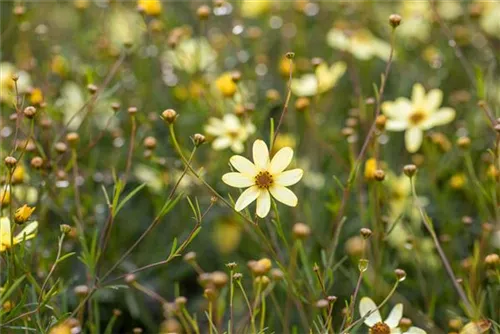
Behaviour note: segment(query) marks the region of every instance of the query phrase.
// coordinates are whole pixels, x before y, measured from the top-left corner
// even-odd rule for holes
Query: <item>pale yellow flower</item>
[[[162,10],[162,4],[160,0],[138,0],[137,2],[137,6],[141,8],[144,12],[144,13],[148,15],[155,16],[160,14]]]
[[[402,17],[402,22],[397,31],[397,36],[405,40],[411,44],[413,44],[417,41],[424,42],[429,39],[431,31],[431,14],[432,14],[430,5],[428,1],[403,1],[399,10],[399,12]]]
[[[230,72],[226,72],[219,76],[215,81],[215,85],[219,92],[225,97],[233,97],[237,90],[237,86],[235,82],[233,81],[232,76]]]
[[[300,78],[292,79],[291,88],[292,92],[298,96],[313,96],[317,94],[321,94],[333,88],[345,72],[347,67],[344,62],[335,62],[329,67],[325,62],[318,65],[314,74],[310,73],[302,76]]]
[[[440,108],[442,102],[443,94],[441,90],[437,89],[432,89],[426,94],[424,87],[418,83],[413,86],[412,101],[402,96],[394,101],[387,101],[382,104],[382,111],[388,118],[386,125],[386,129],[390,131],[405,131],[405,142],[407,150],[412,153],[417,152],[423,142],[423,131],[427,130],[433,127],[450,123],[455,117],[455,110],[448,107]]]
[[[166,60],[176,68],[184,71],[190,74],[192,74],[198,71],[202,71],[207,70],[210,66],[215,64],[217,54],[206,38],[189,38],[187,39],[183,39],[175,49],[167,51],[164,56]]]
[[[403,314],[403,303],[396,304],[389,314],[386,320],[382,320],[381,314],[373,300],[367,297],[363,297],[360,301],[359,308],[360,316],[365,317],[364,322],[370,329],[370,333],[375,334],[390,334],[394,333],[403,334],[407,333],[410,334],[426,334],[425,331],[417,327],[411,326],[408,330],[403,332],[398,326]]]
[[[332,28],[327,35],[327,44],[331,47],[348,52],[358,59],[363,60],[368,60],[374,57],[378,57],[383,60],[388,60],[390,55],[390,44],[382,40],[375,37],[369,30],[363,29],[359,29],[351,31],[336,28]]]
[[[12,246],[33,238],[36,236],[36,231],[39,223],[35,221],[29,224],[18,234],[12,239],[13,243],[11,243],[11,223],[9,217],[0,217],[0,253],[8,249]]]
[[[27,72],[23,71],[19,71],[13,64],[6,62],[2,62],[0,65],[0,102],[15,104],[15,83],[12,79],[13,75],[18,75],[17,86],[17,90],[19,94],[23,94],[28,92],[31,88],[31,80],[30,76]]]
[[[493,1],[490,2],[486,1],[481,1],[480,3],[482,7],[482,14],[479,22],[482,29],[489,35],[495,37],[500,38],[500,3]]]
[[[266,217],[270,210],[271,204],[271,195],[277,200],[289,206],[293,207],[297,205],[298,200],[295,194],[286,187],[296,184],[302,178],[303,170],[299,168],[285,171],[291,162],[293,157],[293,150],[288,147],[283,148],[275,154],[271,160],[269,156],[268,148],[265,142],[261,140],[256,140],[253,145],[253,163],[244,157],[237,155],[231,157],[230,162],[238,172],[227,173],[221,178],[225,183],[231,186],[239,188],[247,188],[240,196],[236,202],[235,207],[235,211],[241,211],[251,203],[257,200],[256,213],[261,218]]]
[[[264,14],[270,10],[271,8],[272,2],[269,0],[243,0],[241,4],[241,14],[243,17],[254,18],[258,17]]]
[[[225,114],[222,119],[214,118],[210,118],[206,127],[205,128],[205,132],[209,135],[217,137],[212,143],[212,148],[216,150],[222,150],[229,148],[236,153],[241,153],[245,149],[243,144],[251,134],[255,132],[255,126],[249,121],[241,122],[239,118],[233,114]]]
[[[480,320],[478,321],[470,322],[465,325],[460,331],[460,334],[480,334],[487,333],[491,327],[491,323],[487,320]]]

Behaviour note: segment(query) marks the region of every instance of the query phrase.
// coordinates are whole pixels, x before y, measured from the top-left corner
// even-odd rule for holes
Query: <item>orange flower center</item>
[[[389,326],[386,324],[382,322],[378,322],[378,323],[371,327],[370,332],[372,334],[390,334],[391,331]]]
[[[267,189],[272,185],[273,181],[272,175],[268,172],[267,171],[263,171],[263,172],[258,173],[255,178],[255,182],[258,187],[262,189]]]
[[[419,124],[427,118],[426,113],[420,110],[416,110],[410,115],[409,119],[411,124],[413,125],[417,125]]]

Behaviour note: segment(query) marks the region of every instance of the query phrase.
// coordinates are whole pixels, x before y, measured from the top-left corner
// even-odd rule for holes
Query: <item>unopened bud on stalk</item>
[[[377,169],[376,171],[375,169],[374,176],[375,180],[379,181],[383,181],[385,178],[385,172],[381,169]]]
[[[395,28],[399,26],[401,22],[402,18],[400,15],[396,14],[391,14],[389,17],[389,22],[392,27]]]
[[[30,163],[32,167],[36,169],[40,169],[42,167],[43,163],[43,159],[41,157],[37,156],[33,158],[32,159]]]
[[[321,299],[316,302],[316,307],[321,309],[326,308],[329,306],[329,302],[325,299]]]
[[[37,111],[35,107],[31,106],[27,106],[23,111],[24,116],[28,118],[29,119],[31,119],[35,117]]]
[[[365,272],[367,270],[369,263],[370,262],[366,259],[360,259],[358,262],[358,268],[360,272]]]
[[[11,168],[15,167],[17,163],[17,159],[11,156],[7,156],[4,160],[5,165],[10,168]]]
[[[175,110],[171,109],[166,109],[166,110],[162,112],[162,119],[168,124],[173,124],[178,116],[178,115]]]
[[[361,236],[365,239],[371,238],[369,237],[372,235],[372,231],[368,228],[361,228],[360,231]]]
[[[70,233],[72,229],[70,228],[72,227],[66,224],[61,224],[60,227],[60,232],[64,234],[66,234]]]
[[[88,86],[87,84],[87,90],[90,92],[88,93],[95,94],[97,92],[98,88],[97,86],[93,84],[89,84]]]
[[[124,279],[127,284],[131,284],[135,282],[136,280],[136,276],[133,274],[127,274]]]
[[[400,269],[396,269],[394,272],[399,282],[401,282],[405,280],[406,278],[406,272],[404,270]]]
[[[293,233],[296,238],[300,239],[304,239],[306,238],[310,235],[311,231],[310,227],[308,225],[299,222],[299,223],[294,224],[293,229]]]
[[[193,136],[193,141],[194,143],[197,147],[205,143],[206,139],[204,135],[197,133]]]
[[[286,56],[287,59],[294,59],[295,55],[295,53],[293,52],[287,52],[285,56]]]
[[[417,170],[417,167],[413,164],[409,164],[404,166],[403,171],[406,176],[410,177],[410,178],[414,176]]]
[[[78,133],[74,132],[71,132],[67,134],[66,139],[69,144],[72,148],[76,147],[79,141],[79,137]]]
[[[127,109],[128,113],[132,116],[136,114],[138,110],[137,107],[131,106],[133,107],[130,107]]]
[[[205,20],[209,18],[210,14],[210,7],[206,5],[201,5],[203,6],[198,7],[197,11],[197,15],[200,20]]]

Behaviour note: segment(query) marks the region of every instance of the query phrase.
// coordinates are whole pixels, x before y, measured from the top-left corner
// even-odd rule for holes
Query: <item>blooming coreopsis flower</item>
[[[160,0],[138,0],[137,5],[137,6],[143,10],[145,14],[153,16],[159,15],[161,12],[162,8],[162,4]]]
[[[417,152],[422,143],[423,137],[423,131],[427,130],[433,127],[450,123],[455,117],[455,110],[451,108],[447,107],[440,108],[442,102],[443,94],[441,90],[437,89],[432,89],[426,94],[424,87],[418,83],[413,86],[412,97],[411,101],[405,97],[401,97],[393,101],[387,101],[382,104],[382,111],[388,118],[386,125],[386,129],[392,131],[405,131],[405,144],[408,151],[412,153]]]
[[[9,217],[0,217],[0,253],[11,247],[26,240],[33,239],[36,235],[36,231],[39,223],[35,221],[29,224],[18,234],[11,240],[11,223]]]
[[[27,72],[23,71],[19,71],[13,64],[6,62],[2,62],[0,65],[0,92],[2,93],[0,96],[0,102],[11,104],[15,104],[16,90],[16,84],[13,78],[14,74],[18,76],[17,85],[17,93],[22,94],[27,93],[31,87],[31,80],[30,76]]]
[[[237,86],[235,82],[233,81],[231,73],[227,72],[219,76],[215,81],[215,85],[218,90],[224,97],[229,97],[227,98],[233,97],[237,90]]]
[[[294,94],[298,96],[313,96],[317,94],[321,94],[333,88],[345,72],[347,67],[344,62],[335,62],[329,67],[325,62],[318,65],[314,74],[306,74],[297,79],[293,79],[291,85],[291,89]]]
[[[332,28],[327,35],[327,44],[331,47],[348,52],[358,59],[363,60],[368,60],[374,57],[378,57],[383,60],[388,60],[390,53],[390,44],[382,40],[375,37],[369,30],[363,29],[358,29],[351,31],[336,28]]]
[[[183,38],[176,47],[175,49],[166,51],[164,55],[165,60],[177,69],[182,70],[190,74],[192,74],[198,71],[203,71],[208,69],[213,66],[217,57],[217,54],[206,38]]]
[[[26,222],[31,216],[35,209],[35,207],[30,207],[26,204],[16,210],[14,216],[15,222],[19,224],[22,224]]]
[[[370,333],[373,334],[393,334],[391,333],[425,334],[425,331],[417,327],[412,326],[407,330],[403,332],[398,326],[403,314],[403,304],[396,304],[389,314],[389,316],[383,321],[380,313],[376,305],[373,300],[367,297],[365,297],[360,300],[359,308],[360,316],[364,318],[364,323],[370,327]]]
[[[249,121],[242,123],[238,117],[233,114],[225,114],[222,119],[214,118],[210,118],[206,127],[205,128],[205,132],[209,135],[216,137],[212,144],[213,149],[218,150],[222,150],[230,147],[235,153],[239,153],[243,152],[244,148],[243,144],[251,134],[255,132],[255,126]]]
[[[257,201],[256,214],[261,218],[266,217],[270,210],[271,204],[271,195],[280,202],[293,207],[297,205],[298,200],[295,194],[286,187],[297,183],[302,178],[303,170],[298,168],[286,171],[285,170],[291,162],[293,157],[293,151],[290,147],[285,147],[280,150],[270,160],[268,147],[264,141],[260,140],[256,140],[253,145],[253,163],[244,157],[237,155],[231,157],[230,163],[238,172],[227,173],[221,178],[225,183],[231,186],[239,188],[244,188],[248,187],[240,196],[235,204],[235,211],[241,211],[255,200]]]

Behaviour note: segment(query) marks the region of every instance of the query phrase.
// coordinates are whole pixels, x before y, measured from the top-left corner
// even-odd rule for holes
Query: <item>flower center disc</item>
[[[410,116],[410,121],[413,125],[417,125],[422,122],[426,118],[426,114],[423,112],[419,110],[415,110]]]
[[[391,331],[389,326],[386,324],[382,322],[378,322],[378,323],[371,327],[370,332],[372,334],[390,334]]]
[[[273,179],[270,173],[266,171],[262,172],[260,172],[255,178],[256,185],[260,188],[265,188],[265,189],[269,188],[272,184],[273,183]]]

